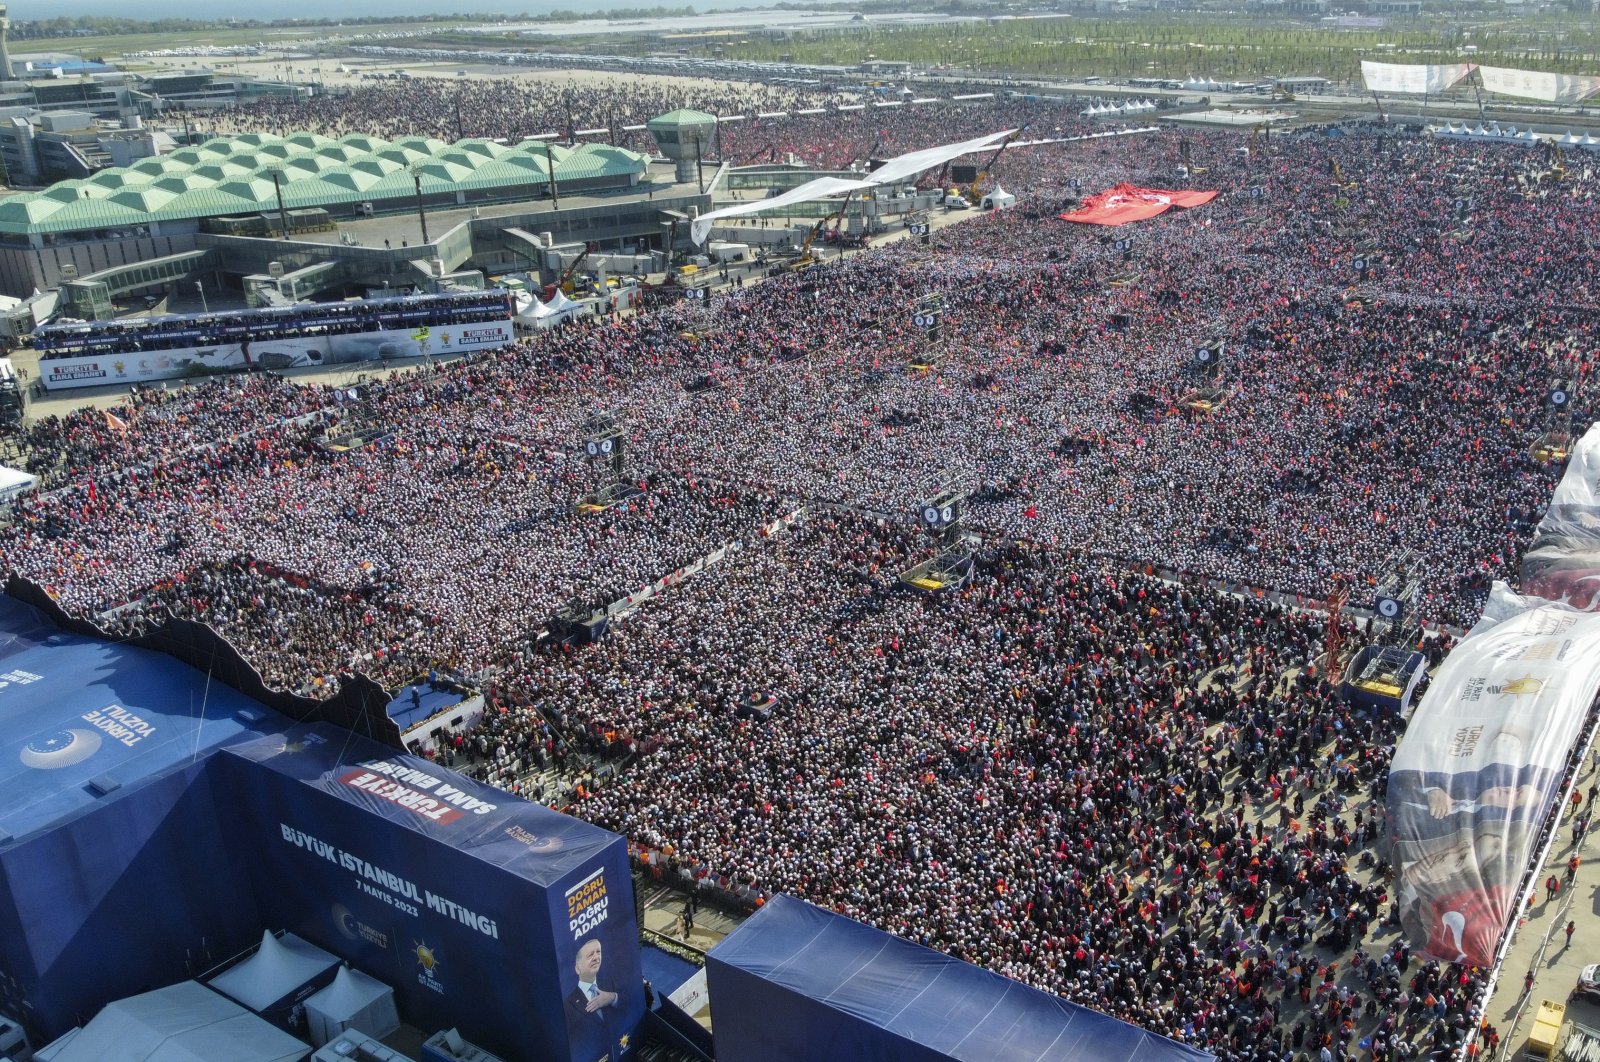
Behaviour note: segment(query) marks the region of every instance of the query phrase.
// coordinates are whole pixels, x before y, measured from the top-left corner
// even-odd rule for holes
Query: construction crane
[[[1340,665],[1344,644],[1344,632],[1342,626],[1342,612],[1349,599],[1349,589],[1337,584],[1324,606],[1328,616],[1325,634],[1323,655],[1321,659],[1324,681],[1337,682],[1341,673]]]
[[[1252,159],[1258,158],[1261,148],[1260,141],[1264,133],[1270,139],[1270,133],[1266,124],[1262,123],[1253,128],[1246,151],[1247,155]]]
[[[970,186],[968,199],[974,203],[978,203],[980,196],[980,184],[987,178],[995,163],[1006,148],[1017,139],[1021,131],[1017,130],[1006,138],[978,170],[977,174]]]
[[[799,256],[786,266],[792,271],[806,268],[815,263],[816,259],[812,255],[811,250],[815,241],[824,231],[827,225],[832,221],[836,226],[841,222],[853,192],[846,195],[840,204],[838,210],[820,219],[810,230],[802,243]]]
[[[1191,158],[1192,150],[1192,143],[1189,138],[1185,137],[1179,140],[1179,151],[1181,163],[1190,176],[1201,174],[1207,171],[1207,167],[1200,167],[1193,165]],[[1253,137],[1252,139],[1252,156],[1253,154]]]
[[[1352,180],[1347,180],[1337,159],[1331,159],[1330,164],[1330,172],[1334,185],[1341,189],[1349,190],[1358,187],[1359,182]]]
[[[587,244],[583,250],[563,272],[554,289],[570,294],[574,289],[572,279],[577,269],[590,253],[590,248]],[[555,292],[551,292],[552,297]]]
[[[802,243],[799,256],[787,264],[787,268],[792,271],[806,268],[815,263],[816,259],[812,256],[811,249],[814,242],[823,231],[826,225],[836,215],[828,215],[818,220],[808,233]]]

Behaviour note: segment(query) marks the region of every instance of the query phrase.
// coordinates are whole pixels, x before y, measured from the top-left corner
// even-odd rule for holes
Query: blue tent
[[[1201,1062],[1211,1055],[857,922],[787,897],[776,896],[708,954],[707,969],[718,1062],[806,1062],[823,1057],[838,1062],[868,1058],[877,1062],[1046,1062]]]

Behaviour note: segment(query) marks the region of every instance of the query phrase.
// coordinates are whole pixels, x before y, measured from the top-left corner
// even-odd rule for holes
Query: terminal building
[[[661,244],[666,210],[687,215],[709,204],[698,183],[676,182],[669,167],[653,167],[648,156],[607,144],[557,145],[541,139],[512,143],[470,138],[453,144],[417,136],[388,141],[355,133],[336,140],[311,133],[223,137],[0,200],[0,292],[20,297],[61,287],[65,313],[86,319],[112,316],[116,298],[167,295],[179,281],[245,289],[244,277],[271,275],[281,297],[291,302],[342,289],[438,290],[445,282],[478,287],[484,273],[543,267],[542,255],[557,243],[632,253]]]

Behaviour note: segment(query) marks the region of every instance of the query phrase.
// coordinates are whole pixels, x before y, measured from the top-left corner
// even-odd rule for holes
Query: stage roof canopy
[[[57,629],[32,607],[0,594],[0,791],[8,795],[0,805],[0,848],[71,818],[106,798],[188,763],[257,727],[281,725],[283,720],[254,700],[158,652],[82,637]]]

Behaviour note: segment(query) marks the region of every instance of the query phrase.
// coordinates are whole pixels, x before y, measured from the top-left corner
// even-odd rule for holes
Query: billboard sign
[[[642,981],[631,882],[623,838],[435,766],[319,725],[248,743],[216,758],[235,793],[237,859],[255,866],[256,898],[270,926],[290,929],[393,986],[403,1014],[427,1030],[459,1025],[467,1038],[504,1057],[620,1062],[632,1056],[633,1038],[643,1013]]]
[[[191,375],[259,368],[275,371],[312,366],[436,356],[498,348],[513,341],[513,331],[509,320],[430,326],[347,334],[317,335],[243,341],[152,351],[137,351],[77,357],[47,358],[40,362],[43,385],[50,391],[174,379]]]

